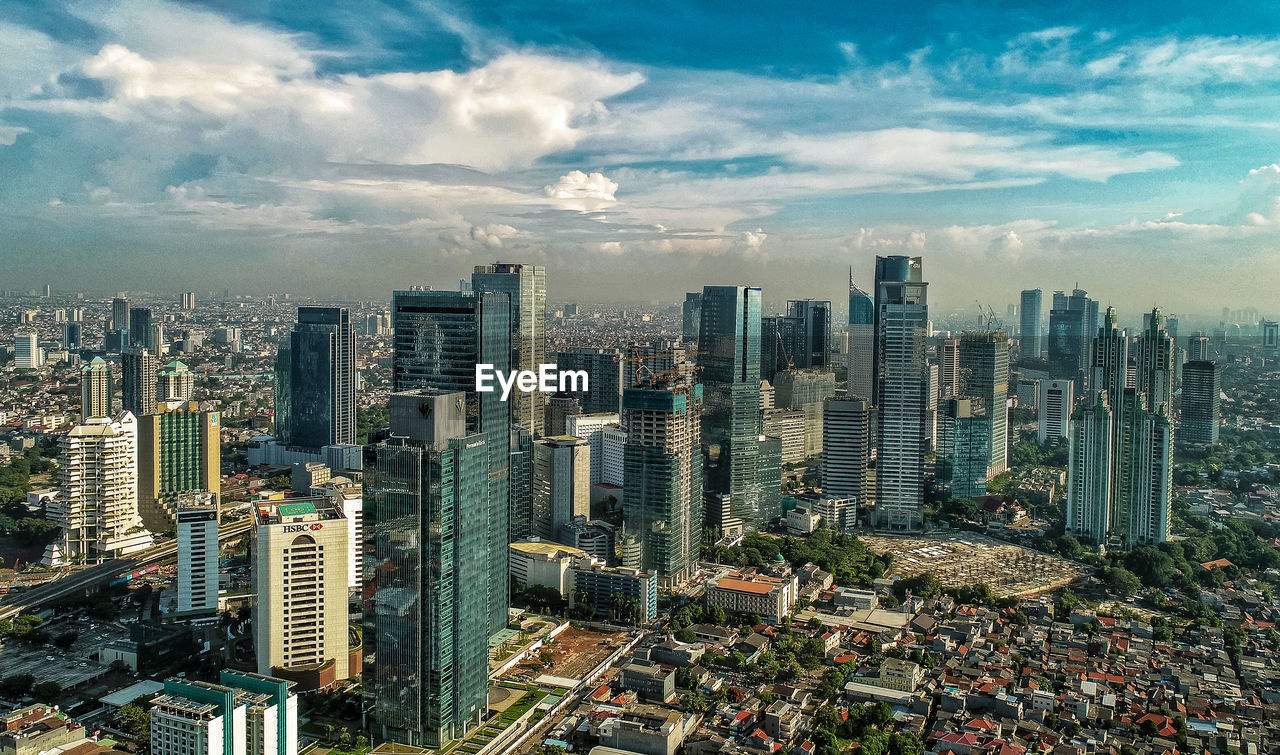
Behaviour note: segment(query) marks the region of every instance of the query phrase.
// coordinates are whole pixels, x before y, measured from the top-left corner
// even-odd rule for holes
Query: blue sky
[[[1272,4],[1178,4],[1034,3],[583,3],[579,2],[255,3],[231,0],[181,4],[128,0],[121,2],[8,2],[0,29],[0,223],[7,231],[0,258],[18,286],[55,285],[103,290],[212,288],[373,297],[410,282],[447,286],[475,264],[498,259],[547,263],[553,298],[673,297],[705,283],[763,284],[769,301],[805,295],[840,300],[845,268],[865,279],[877,253],[922,253],[934,301],[947,308],[1012,301],[1020,288],[1083,288],[1134,313],[1155,303],[1187,313],[1251,304],[1271,313],[1280,262],[1280,16]]]

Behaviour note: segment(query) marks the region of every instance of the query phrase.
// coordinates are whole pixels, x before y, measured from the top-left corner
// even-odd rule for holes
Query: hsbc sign
[[[282,530],[285,533],[291,533],[311,531],[317,531],[323,529],[323,523],[309,523],[307,524],[295,524],[283,525]]]

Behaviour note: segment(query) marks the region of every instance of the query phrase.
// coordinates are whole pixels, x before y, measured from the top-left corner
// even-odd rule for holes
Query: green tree
[[[1133,596],[1141,589],[1142,583],[1134,573],[1123,567],[1116,566],[1107,569],[1104,575],[1104,580],[1109,590],[1120,597],[1125,598]]]
[[[121,725],[123,730],[138,741],[149,740],[150,734],[150,712],[137,703],[128,703],[121,708]]]

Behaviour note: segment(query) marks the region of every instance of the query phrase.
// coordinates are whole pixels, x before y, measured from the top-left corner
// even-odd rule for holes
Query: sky
[[[1196,3],[1029,3],[548,1],[306,3],[6,0],[0,36],[0,287],[163,291],[219,289],[381,299],[412,283],[452,289],[473,265],[501,260],[546,264],[552,300],[674,299],[705,284],[763,285],[767,303],[800,297],[844,299],[848,269],[866,287],[876,254],[922,255],[932,302],[947,309],[1015,301],[1021,288],[1083,289],[1134,314],[1155,305],[1186,314],[1251,305],[1273,315],[1280,272],[1280,7],[1273,3]]]

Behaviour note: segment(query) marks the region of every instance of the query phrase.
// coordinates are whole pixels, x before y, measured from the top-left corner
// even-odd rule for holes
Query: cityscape
[[[867,10],[614,7],[590,12],[520,3],[259,9],[231,4],[127,0],[118,4],[17,3],[0,41],[26,58],[0,80],[0,223],[8,229],[0,291],[0,755],[1087,755],[1280,754],[1280,246],[1280,172],[1270,140],[1280,41],[1257,8],[1197,25],[1144,6],[1122,23],[1079,4],[996,13],[980,5]]]

